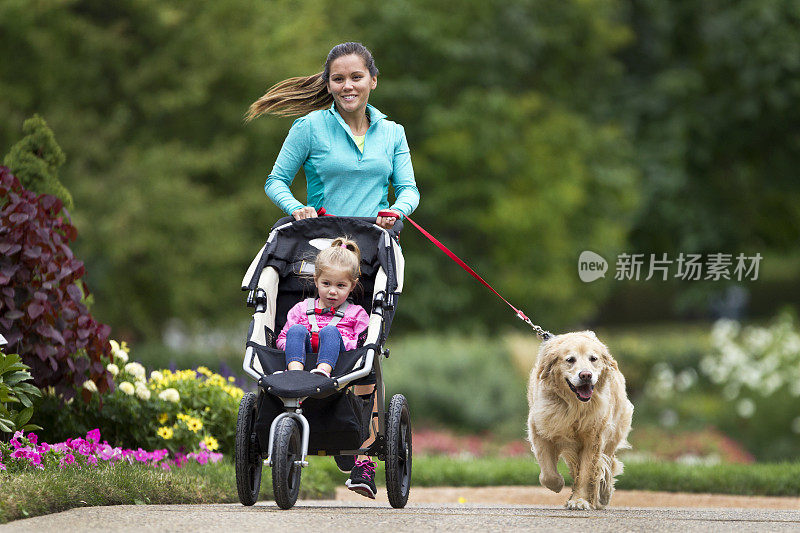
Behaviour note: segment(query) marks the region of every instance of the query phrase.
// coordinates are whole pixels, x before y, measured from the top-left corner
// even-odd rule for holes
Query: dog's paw
[[[593,508],[589,501],[582,498],[577,498],[575,499],[571,499],[566,502],[565,507],[571,510],[592,510]]]
[[[543,473],[540,473],[539,478],[540,484],[554,492],[558,493],[563,489],[564,485],[564,478],[559,473],[554,476],[547,476]]]

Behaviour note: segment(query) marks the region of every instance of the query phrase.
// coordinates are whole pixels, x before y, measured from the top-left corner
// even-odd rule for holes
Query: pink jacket
[[[345,309],[345,314],[336,326],[341,335],[346,350],[351,350],[357,347],[358,336],[369,326],[369,316],[362,306],[351,304]],[[280,349],[285,349],[287,331],[295,324],[301,324],[311,331],[311,326],[306,313],[307,307],[306,301],[302,300],[293,306],[287,314],[287,320],[276,341],[276,346]],[[332,320],[333,314],[316,315],[318,327],[322,329]],[[322,307],[316,300],[317,307]]]

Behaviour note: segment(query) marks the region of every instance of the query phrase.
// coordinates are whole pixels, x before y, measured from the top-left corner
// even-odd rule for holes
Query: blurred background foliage
[[[22,122],[36,112],[47,120],[68,157],[59,177],[76,201],[71,213],[81,236],[75,250],[85,262],[99,317],[113,326],[119,337],[135,340],[161,339],[169,319],[178,318],[191,327],[239,323],[245,318],[236,284],[279,212],[260,191],[292,120],[264,117],[245,127],[241,119],[249,104],[270,85],[289,76],[318,72],[330,46],[345,40],[361,40],[373,50],[382,74],[372,102],[407,129],[422,198],[416,217],[550,329],[635,320],[649,305],[603,307],[615,297],[635,303],[646,285],[615,283],[608,278],[587,286],[575,276],[576,255],[588,248],[612,260],[620,252],[763,252],[763,283],[797,280],[797,262],[781,274],[769,272],[794,251],[800,232],[800,188],[794,172],[798,157],[798,73],[800,9],[795,2],[660,2],[644,0],[429,2],[411,0],[343,5],[326,0],[286,1],[225,0],[216,2],[59,0],[7,0],[0,5],[0,114],[0,148],[19,141]],[[409,331],[432,327],[497,328],[502,306],[409,229],[403,243],[409,258],[408,287],[396,326]],[[708,316],[709,303],[725,286],[666,282],[656,288],[667,294],[658,310],[664,318]],[[302,199],[305,185],[300,177],[293,188]]]
[[[209,364],[210,357],[237,369],[249,314],[238,288],[243,273],[281,212],[263,195],[263,185],[292,120],[266,117],[245,126],[244,112],[271,84],[289,77],[319,72],[329,48],[340,42],[359,39],[373,51],[381,75],[370,102],[406,128],[422,200],[414,216],[538,323],[553,331],[597,327],[620,361],[641,419],[669,428],[675,418],[696,428],[711,424],[735,431],[757,424],[736,413],[700,371],[700,361],[712,348],[707,320],[726,316],[764,321],[783,303],[797,308],[800,297],[800,182],[795,174],[800,162],[800,5],[792,0],[673,0],[464,0],[337,3],[327,0],[227,0],[187,2],[172,0],[4,0],[0,5],[0,154],[24,137],[21,124],[36,113],[46,120],[67,157],[58,178],[75,200],[70,213],[80,235],[73,249],[87,267],[86,281],[94,293],[93,315],[113,327],[115,338],[132,341],[148,367]],[[522,434],[517,421],[525,408],[520,389],[537,347],[531,338],[517,343],[506,332],[520,326],[506,308],[409,227],[402,238],[407,263],[406,288],[393,328],[396,353],[387,365],[390,385],[415,397],[416,417],[473,431],[484,431],[493,417],[502,432]],[[763,258],[757,282],[614,281],[615,257],[620,253],[761,253]],[[667,371],[658,362],[668,362],[675,377],[692,367],[709,394],[677,394],[680,406],[666,410],[646,393],[648,380]],[[582,250],[593,250],[610,261],[607,277],[587,285],[578,279],[575,263]],[[782,444],[767,448],[756,437],[743,439],[765,459],[795,454],[781,409]],[[470,387],[443,386],[462,372]],[[301,175],[292,187],[302,201],[306,186]],[[445,398],[465,397],[460,412]],[[766,399],[752,400],[759,413]]]

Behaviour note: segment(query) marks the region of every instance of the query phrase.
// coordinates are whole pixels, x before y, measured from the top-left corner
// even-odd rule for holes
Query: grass
[[[76,507],[110,505],[232,503],[239,501],[236,488],[234,466],[226,460],[215,464],[189,464],[169,472],[144,466],[122,464],[101,466],[95,469],[26,472],[12,474],[0,473],[0,523],[67,510]],[[308,469],[304,472],[300,498],[331,498],[334,492],[334,480],[321,469],[314,471]],[[272,499],[272,488],[269,468],[264,468],[260,499]]]
[[[669,462],[630,462],[625,465],[625,472],[618,477],[616,488],[626,490],[643,490],[676,492],[779,496],[800,496],[800,462],[749,464],[693,465]],[[413,459],[412,487],[459,486],[489,486],[538,485],[539,466],[532,458],[470,458],[466,459],[438,456],[422,456]],[[320,470],[330,477],[333,485],[337,486],[344,482],[345,475],[338,472],[332,461],[311,457],[309,469],[304,470],[304,476],[314,470]],[[376,470],[376,481],[380,486],[384,483],[385,476],[382,463],[378,462]],[[558,466],[568,485],[572,483],[565,464],[561,462]]]
[[[213,465],[188,465],[170,472],[134,465],[121,464],[93,469],[0,474],[0,523],[67,510],[75,507],[107,505],[238,503],[233,465],[224,461]],[[629,462],[617,483],[618,489],[700,493],[704,492],[743,495],[800,496],[800,462],[773,464],[753,464],[689,465],[665,462]],[[414,458],[412,487],[538,485],[539,466],[530,458],[456,458],[436,456]],[[346,475],[339,472],[330,458],[309,457],[310,466],[303,471],[300,497],[304,499],[332,498],[336,487],[344,483]],[[270,470],[264,467],[260,500],[272,499]],[[385,478],[383,463],[378,462],[375,480],[382,486]],[[562,462],[559,467],[567,483],[571,481]]]

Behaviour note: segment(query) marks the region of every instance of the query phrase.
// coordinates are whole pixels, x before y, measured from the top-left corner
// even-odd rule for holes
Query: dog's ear
[[[552,372],[554,367],[558,360],[557,356],[554,352],[544,349],[539,356],[540,361],[538,374],[537,375],[538,379],[545,380],[549,378]]]
[[[614,370],[618,371],[619,369],[617,363],[613,357],[612,357],[608,348],[605,344],[601,343],[602,348],[601,357],[605,365]]]

